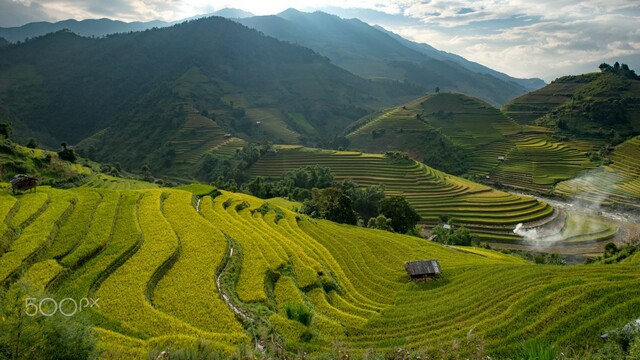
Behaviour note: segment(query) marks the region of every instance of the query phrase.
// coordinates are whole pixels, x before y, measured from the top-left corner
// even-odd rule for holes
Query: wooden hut
[[[25,191],[31,189],[36,190],[37,184],[37,178],[22,174],[16,174],[10,181],[12,186],[12,190],[14,194],[18,191]]]
[[[439,276],[441,273],[441,268],[438,261],[434,259],[430,260],[422,260],[406,262],[405,264],[405,268],[408,274],[413,281],[428,281],[434,278]]]

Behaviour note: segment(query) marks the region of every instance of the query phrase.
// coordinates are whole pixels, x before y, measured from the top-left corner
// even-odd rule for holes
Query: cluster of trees
[[[321,218],[341,223],[364,226],[401,233],[407,233],[413,230],[421,218],[412,206],[402,196],[385,196],[383,186],[360,187],[354,182],[347,180],[339,184],[324,189],[314,188],[311,192],[311,198],[305,201],[300,212],[316,218]]]
[[[407,233],[415,227],[420,217],[407,201],[401,196],[385,197],[383,186],[361,187],[356,183],[348,179],[341,182],[336,182],[329,168],[315,165],[302,167],[286,173],[282,180],[273,181],[260,177],[254,178],[242,185],[241,189],[249,194],[262,198],[283,197],[304,202],[300,212],[312,217],[325,219],[340,223],[363,226],[402,233]]]
[[[243,191],[264,199],[275,197],[285,197],[299,201],[303,201],[311,198],[311,190],[315,188],[325,188],[329,187],[333,184],[334,180],[333,176],[329,168],[315,165],[302,167],[286,173],[283,179],[276,181],[271,181],[262,177],[257,177],[250,180],[242,186]]]
[[[199,177],[206,180],[223,189],[234,190],[238,189],[238,184],[241,184],[247,180],[246,170],[265,154],[272,150],[272,143],[265,141],[259,143],[253,142],[247,144],[236,152],[231,158],[216,154],[208,154],[204,156],[199,166],[197,173]]]
[[[606,63],[599,64],[599,69],[603,72],[608,72],[617,74],[630,79],[636,80],[640,80],[640,77],[636,74],[634,70],[631,70],[627,64],[622,64],[615,62],[616,63],[612,66]]]
[[[451,220],[449,220],[446,225],[441,224],[436,226],[432,229],[432,233],[434,236],[433,241],[447,245],[454,245],[469,246],[478,243],[477,237],[471,233],[469,229],[463,226],[457,227],[453,225]]]
[[[383,155],[393,163],[404,163],[408,162],[413,161],[410,156],[406,153],[399,151],[388,151]]]
[[[625,259],[630,257],[640,250],[640,239],[636,239],[630,243],[623,245],[619,247],[614,243],[610,242],[606,244],[602,255],[594,259],[589,260],[589,263],[600,263],[607,264],[618,263]]]

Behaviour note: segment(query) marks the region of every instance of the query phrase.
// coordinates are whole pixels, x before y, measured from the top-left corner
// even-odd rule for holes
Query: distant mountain
[[[439,50],[427,44],[410,41],[402,37],[379,26],[374,26],[378,29],[388,34],[405,46],[420,52],[435,59],[444,61],[448,60],[457,63],[470,70],[477,73],[487,74],[502,80],[507,81],[514,82],[529,90],[536,90],[547,85],[543,80],[538,78],[524,79],[515,78],[464,58],[458,55]]]
[[[65,29],[83,36],[101,36],[109,34],[146,30],[155,27],[165,27],[181,22],[212,16],[219,16],[232,19],[274,37],[310,48],[322,55],[326,56],[335,64],[365,78],[386,78],[415,84],[429,90],[439,87],[442,91],[453,91],[475,96],[496,105],[500,105],[520,95],[546,85],[541,79],[517,79],[465,59],[457,55],[440,51],[428,45],[412,42],[382,28],[371,26],[357,19],[348,20],[322,12],[306,13],[291,9],[274,16],[256,16],[240,9],[226,8],[209,14],[199,15],[172,23],[157,21],[141,23],[127,23],[105,19],[76,21],[68,20],[55,23],[40,22],[13,28],[0,28],[0,35],[14,42]]]
[[[427,45],[413,43],[383,29],[371,26],[357,19],[345,19],[322,12],[307,13],[289,9],[275,16],[261,16],[239,19],[239,22],[276,38],[305,46],[329,58],[335,64],[365,78],[386,78],[416,84],[432,91],[438,86],[441,90],[458,92],[478,97],[495,105],[503,104],[513,98],[544,85],[544,82],[538,79],[529,80],[515,79],[464,59],[458,56],[441,52]]]
[[[120,162],[124,167],[137,169],[146,162],[160,174],[181,166],[187,170],[194,166],[200,156],[225,140],[227,133],[247,139],[316,144],[330,139],[341,132],[353,121],[372,111],[404,101],[423,93],[421,88],[396,82],[365,80],[330,63],[328,59],[306,48],[280,41],[234,22],[218,17],[210,17],[165,28],[93,39],[62,31],[37,38],[7,49],[0,58],[0,72],[3,76],[0,92],[0,117],[14,122],[18,139],[36,136],[41,143],[55,147],[62,141],[78,144],[94,158],[103,161]]]
[[[199,14],[191,17],[176,21],[170,24],[175,24],[180,23],[186,21],[199,19],[207,17],[216,16],[223,17],[229,19],[238,19],[255,16],[254,14],[240,9],[232,8],[225,8],[218,10],[211,13],[203,14]]]
[[[89,19],[87,20],[66,20],[54,23],[46,22],[39,22],[31,23],[18,27],[0,28],[0,36],[12,42],[23,41],[28,38],[31,38],[66,29],[79,35],[88,37],[95,36],[102,36],[110,34],[137,31],[142,31],[156,27],[160,28],[171,24],[162,21],[138,22],[131,22],[129,23],[107,19]]]
[[[240,9],[230,8],[226,8],[219,10],[212,13],[211,15],[229,18],[245,18],[255,16],[254,14]]]
[[[101,19],[89,19],[80,21],[71,19],[53,23],[49,22],[36,22],[17,27],[0,28],[0,36],[12,42],[23,41],[28,38],[31,38],[66,29],[81,36],[90,37],[94,36],[97,37],[111,34],[142,31],[154,28],[161,28],[177,24],[186,21],[198,19],[206,17],[217,16],[233,19],[238,19],[255,16],[254,14],[239,9],[229,8],[225,8],[208,14],[202,14],[173,22],[167,22],[158,20],[146,22],[126,22],[113,20],[105,18]]]

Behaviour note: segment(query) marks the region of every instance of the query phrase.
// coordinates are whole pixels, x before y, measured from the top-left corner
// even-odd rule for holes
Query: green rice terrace
[[[387,194],[402,194],[421,216],[423,223],[432,226],[442,222],[442,218],[451,218],[455,224],[466,226],[481,238],[495,245],[504,246],[520,245],[549,247],[553,245],[553,250],[564,253],[587,254],[598,252],[605,242],[615,236],[618,230],[616,226],[607,224],[597,228],[567,226],[567,222],[572,216],[561,210],[556,210],[543,201],[529,197],[510,194],[461,178],[446,174],[410,159],[395,161],[381,154],[311,149],[298,146],[280,146],[276,151],[262,157],[248,171],[249,176],[260,176],[276,179],[281,177],[288,171],[307,165],[317,165],[329,167],[337,180],[350,179],[363,186],[383,184]],[[515,226],[521,223],[523,230],[544,229],[535,239],[526,237],[523,233],[514,233]]]
[[[425,163],[477,177],[490,184],[506,185],[513,188],[551,194],[556,183],[573,178],[581,171],[597,167],[587,156],[587,151],[597,147],[591,142],[563,142],[553,139],[551,130],[544,127],[518,123],[495,108],[479,100],[458,94],[443,93],[424,97],[376,116],[360,120],[360,127],[348,134],[352,148],[373,152],[392,150],[403,150],[416,159],[424,158]],[[446,162],[434,157],[433,153],[439,150]],[[464,164],[458,168],[451,168],[451,161]],[[457,152],[464,154],[454,161],[450,157]]]
[[[640,208],[640,164],[640,136],[631,139],[617,146],[609,158],[611,163],[580,175],[574,179],[563,182],[556,186],[556,193],[570,197],[588,200],[608,205],[621,204],[636,208]]]
[[[598,347],[601,333],[619,327],[640,316],[638,256],[614,265],[551,266],[535,265],[519,258],[484,249],[447,247],[410,236],[315,220],[242,193],[218,192],[213,187],[194,185],[185,188],[203,196],[176,189],[115,190],[84,188],[62,190],[42,186],[36,192],[13,196],[0,191],[0,212],[3,236],[0,251],[0,283],[6,291],[2,299],[5,306],[20,290],[37,299],[99,299],[99,306],[87,307],[78,315],[95,327],[102,359],[145,359],[162,351],[209,346],[227,357],[260,357],[263,350],[288,358],[305,351],[308,357],[355,358],[402,351],[433,357],[512,356],[524,338],[578,351]],[[434,171],[418,163],[399,166],[388,165],[369,170],[376,179],[388,180],[389,191],[404,191],[404,178],[419,182],[426,192],[411,198],[425,215],[436,202],[464,220],[490,224],[496,218],[510,223],[543,217],[553,211],[545,204],[499,192]],[[405,261],[438,258],[444,273],[438,281],[411,283],[404,268]],[[305,156],[327,163],[339,158],[353,168],[384,160],[381,156],[297,150],[300,163]],[[496,204],[485,213],[473,213],[483,203]],[[279,157],[264,159],[277,167]],[[335,168],[336,173],[345,176],[346,168]],[[254,172],[267,168],[265,163],[259,163]],[[450,192],[448,197],[437,197],[439,191]],[[14,321],[8,312],[3,320]]]

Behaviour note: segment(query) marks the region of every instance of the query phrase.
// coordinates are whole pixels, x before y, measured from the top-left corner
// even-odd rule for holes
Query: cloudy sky
[[[156,19],[171,21],[208,13],[227,7],[239,8],[258,15],[275,14],[291,7],[306,11],[321,10],[347,18],[357,17],[372,24],[377,24],[412,40],[427,43],[439,49],[454,53],[514,76],[523,77],[539,77],[549,81],[558,76],[597,70],[596,66],[602,61],[613,62],[617,60],[628,63],[632,69],[640,70],[640,0],[387,0],[383,1],[369,0],[253,0],[249,1],[201,0],[190,1],[178,0],[0,0],[0,27],[18,26],[33,21],[55,21],[72,18],[81,19],[106,17],[126,21],[144,21]]]

